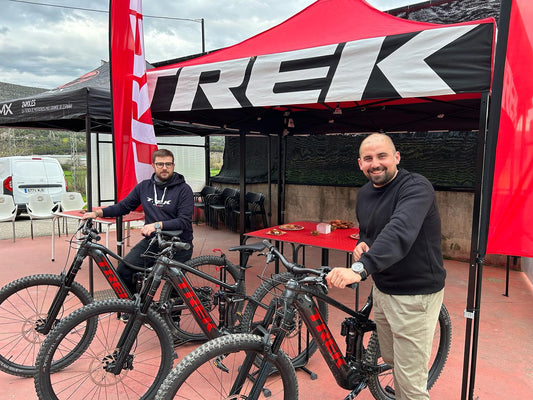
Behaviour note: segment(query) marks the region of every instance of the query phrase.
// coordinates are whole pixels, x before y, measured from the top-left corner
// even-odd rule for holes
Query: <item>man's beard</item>
[[[397,171],[389,171],[388,169],[380,168],[376,168],[367,172],[367,176],[373,185],[378,186],[383,186],[393,180],[396,175]],[[371,172],[373,171],[384,171],[384,173],[379,175],[373,175]]]

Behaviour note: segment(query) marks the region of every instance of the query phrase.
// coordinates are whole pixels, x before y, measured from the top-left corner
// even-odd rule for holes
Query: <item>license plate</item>
[[[39,193],[44,192],[44,188],[28,188],[26,189],[27,193]]]

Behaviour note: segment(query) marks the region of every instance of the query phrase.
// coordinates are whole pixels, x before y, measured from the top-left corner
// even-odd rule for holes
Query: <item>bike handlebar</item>
[[[314,269],[305,267],[305,266],[290,262],[283,256],[275,246],[265,239],[262,243],[268,248],[269,252],[279,259],[289,272],[293,273],[296,275],[309,275],[309,274],[324,278],[325,276],[331,269],[330,267],[324,266],[319,269]]]
[[[164,231],[156,228],[155,237],[159,245],[160,249],[166,249],[170,247],[176,250],[189,250],[192,246],[188,243],[182,242],[179,238],[183,231],[179,230],[175,231]],[[170,240],[163,239],[165,236],[170,238]]]
[[[93,219],[89,218],[82,221],[84,222],[79,226],[78,231],[81,231],[82,234],[93,240],[98,241],[102,238],[101,237],[98,232],[93,226]]]

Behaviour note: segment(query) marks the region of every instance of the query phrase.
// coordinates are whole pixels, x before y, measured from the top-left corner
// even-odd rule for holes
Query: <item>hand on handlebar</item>
[[[142,227],[141,232],[142,235],[148,237],[153,233],[156,231],[155,224],[156,223],[151,223],[153,224],[147,224]]]
[[[85,212],[82,216],[82,220],[85,220],[90,218],[92,219],[96,219],[97,217],[96,213],[94,212]]]
[[[334,287],[343,289],[347,286],[361,281],[361,276],[355,272],[351,268],[337,267],[331,270],[326,277],[326,281],[329,288]]]

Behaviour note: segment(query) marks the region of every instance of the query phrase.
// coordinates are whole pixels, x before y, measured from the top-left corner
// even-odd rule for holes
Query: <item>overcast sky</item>
[[[99,66],[102,60],[109,60],[108,43],[108,0],[0,0],[0,81],[16,84],[51,89],[68,82]],[[235,44],[280,23],[314,2],[309,0],[144,0],[143,5],[146,61],[155,62],[200,53],[202,49],[202,40],[200,19],[204,18],[205,34],[205,49],[209,51]],[[422,0],[366,0],[375,7],[384,10],[420,2]]]

